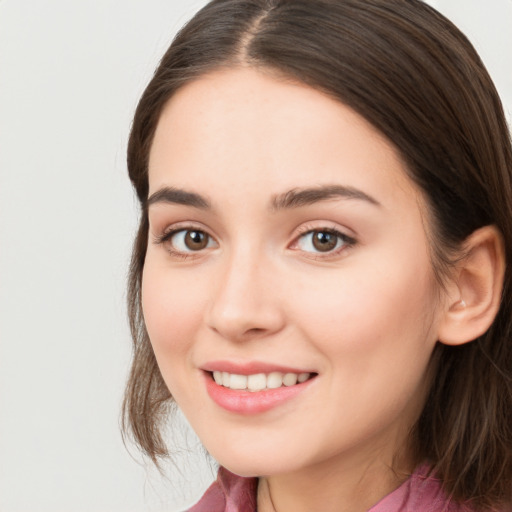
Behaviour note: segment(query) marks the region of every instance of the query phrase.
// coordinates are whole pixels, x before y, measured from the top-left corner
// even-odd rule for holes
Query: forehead
[[[386,196],[391,204],[397,194],[417,197],[419,193],[407,175],[398,151],[385,137],[363,118],[346,105],[310,87],[249,68],[216,71],[186,85],[171,98],[163,109],[154,138],[149,161],[150,194],[164,186],[175,186],[198,189],[206,195],[222,192],[244,191],[255,197],[261,193],[279,193],[290,188],[334,183],[365,189],[369,193]]]

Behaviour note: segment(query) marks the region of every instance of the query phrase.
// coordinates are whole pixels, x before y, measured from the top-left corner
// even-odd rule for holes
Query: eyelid
[[[205,234],[209,239],[209,240],[214,242],[215,246],[219,246],[215,237],[211,234],[209,230],[199,223],[184,221],[167,226],[160,234],[154,235],[153,242],[156,245],[164,245],[166,250],[174,257],[185,259],[199,257],[213,247],[208,247],[195,251],[181,251],[171,246],[170,241],[177,233],[188,231],[199,231]]]
[[[184,230],[194,230],[201,231],[207,234],[214,239],[216,238],[211,234],[209,229],[200,222],[190,221],[182,221],[166,225],[166,226],[161,229],[153,230],[153,239],[154,243],[160,243],[164,242],[170,238],[174,233]]]
[[[346,233],[346,230],[330,222],[321,223],[321,222],[305,224],[299,227],[291,243],[288,247],[292,250],[299,251],[308,255],[308,257],[316,259],[326,259],[338,256],[343,252],[359,243],[353,234],[350,235]],[[298,245],[299,240],[303,237],[314,232],[327,232],[335,235],[342,239],[344,243],[340,248],[325,252],[317,251],[304,251],[299,248]]]
[[[318,259],[327,259],[336,257],[358,243],[357,239],[351,234],[347,234],[348,228],[341,227],[331,222],[314,221],[316,222],[304,224],[296,229],[292,242],[288,246],[288,248],[295,251],[299,251],[311,258]],[[329,251],[306,251],[298,247],[299,240],[306,235],[315,232],[326,232],[334,234],[343,241],[342,246]],[[210,230],[199,222],[189,221],[183,221],[167,226],[159,235],[154,235],[153,240],[154,244],[159,245],[164,245],[176,234],[183,231],[200,231],[206,234],[213,243],[218,247],[218,243],[216,237],[211,234]],[[166,249],[171,255],[183,258],[199,257],[213,247],[208,247],[194,251],[181,251],[171,247],[167,243]]]

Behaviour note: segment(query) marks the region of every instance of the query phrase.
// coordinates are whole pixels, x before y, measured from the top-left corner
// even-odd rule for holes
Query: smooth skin
[[[461,278],[469,298],[461,308],[461,287],[455,278],[441,290],[434,276],[426,230],[429,224],[422,195],[406,174],[405,166],[393,145],[360,116],[346,106],[309,87],[286,80],[266,71],[243,67],[213,72],[183,87],[167,103],[156,130],[149,161],[150,232],[142,286],[144,319],[164,381],[204,445],[218,462],[238,475],[259,476],[258,511],[365,511],[398,486],[412,469],[406,435],[417,418],[425,400],[429,361],[436,342],[445,335],[452,344],[469,341],[489,324],[499,302],[500,238],[491,228],[482,231],[475,244],[482,280],[460,267],[454,275]],[[222,409],[206,393],[204,366],[218,360],[240,363],[259,362],[296,368],[317,374],[306,390],[287,402],[261,414],[239,414]],[[484,280],[487,287],[484,321],[457,339],[451,337],[479,303]]]

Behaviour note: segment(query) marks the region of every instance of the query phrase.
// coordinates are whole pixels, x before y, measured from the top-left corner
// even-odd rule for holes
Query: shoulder
[[[388,495],[367,512],[477,512],[468,505],[458,503],[450,499],[443,490],[441,480],[431,473],[430,467],[426,464],[419,465],[412,475],[397,489]]]

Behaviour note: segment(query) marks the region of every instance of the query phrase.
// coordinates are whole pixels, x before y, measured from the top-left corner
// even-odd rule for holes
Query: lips
[[[237,364],[229,362],[213,362],[202,367],[207,391],[211,399],[219,406],[228,411],[240,414],[256,414],[265,412],[281,405],[307,390],[311,385],[317,375],[315,372],[281,366],[271,365],[263,363],[251,363]]]
[[[262,373],[268,374],[273,372],[290,373],[294,373],[298,374],[303,373],[315,373],[314,370],[305,368],[296,368],[278,364],[268,363],[256,361],[245,362],[219,361],[211,361],[201,366],[201,369],[211,372],[217,371],[243,375],[248,375]]]

